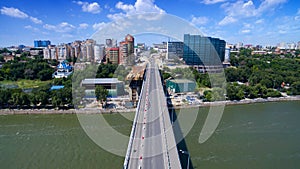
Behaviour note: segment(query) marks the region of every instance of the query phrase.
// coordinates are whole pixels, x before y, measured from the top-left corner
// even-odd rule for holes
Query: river
[[[300,101],[285,102],[259,103],[255,104],[227,106],[222,119],[216,131],[209,140],[202,144],[198,143],[199,134],[203,125],[207,112],[207,108],[201,108],[198,116],[197,121],[185,140],[189,151],[194,168],[215,169],[244,169],[248,168],[253,169],[300,168]],[[66,169],[97,168],[122,168],[124,158],[109,153],[102,149],[89,139],[80,126],[76,115],[72,114],[56,114],[38,115],[34,114],[32,115],[0,115],[0,164],[1,168],[9,169],[28,168],[41,168],[45,169],[60,168]],[[104,117],[121,133],[129,135],[131,127],[131,121],[118,114],[108,114]],[[132,120],[134,113],[128,113]]]

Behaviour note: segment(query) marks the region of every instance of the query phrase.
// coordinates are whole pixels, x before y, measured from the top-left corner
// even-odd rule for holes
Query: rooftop
[[[64,86],[62,85],[55,85],[51,87],[50,90],[50,91],[54,90],[58,90],[64,88]]]
[[[82,84],[111,84],[122,83],[122,81],[120,81],[116,78],[95,78],[93,79],[84,79],[82,82]]]
[[[194,83],[196,82],[188,79],[172,79],[168,81],[170,81],[176,83]]]

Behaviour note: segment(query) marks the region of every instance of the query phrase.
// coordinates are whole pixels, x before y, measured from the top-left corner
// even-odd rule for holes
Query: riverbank
[[[135,109],[108,109],[104,110],[96,109],[81,109],[77,110],[73,109],[66,110],[62,110],[36,109],[0,109],[0,115],[25,114],[105,114],[120,113],[135,112]]]
[[[19,114],[105,114],[120,113],[135,112],[135,109],[100,109],[95,109],[91,108],[89,109],[83,109],[77,110],[73,109],[65,110],[59,110],[39,109],[19,109],[21,110],[15,109],[0,109],[0,115]],[[250,99],[246,99],[238,101],[223,101],[209,102],[205,102],[195,105],[190,105],[174,106],[174,109],[190,108],[205,107],[223,105],[233,105],[250,104],[257,103],[272,102],[293,101],[300,101],[300,96],[289,96],[287,97],[274,98],[270,98],[262,99],[264,98]]]
[[[174,109],[188,108],[203,107],[216,106],[225,105],[236,105],[249,104],[258,103],[271,102],[275,102],[292,101],[300,101],[300,95],[296,96],[281,97],[277,98],[268,98],[262,99],[264,98],[250,99],[245,99],[238,101],[222,101],[208,102],[204,102],[200,104],[194,105],[188,105],[178,106],[174,106]]]

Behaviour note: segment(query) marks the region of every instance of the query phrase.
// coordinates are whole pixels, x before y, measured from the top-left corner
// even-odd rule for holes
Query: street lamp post
[[[189,155],[188,156],[187,165],[187,169],[189,169],[189,167],[190,155],[188,151],[180,150],[179,151],[183,154]]]
[[[172,126],[174,122],[174,109],[172,107]]]

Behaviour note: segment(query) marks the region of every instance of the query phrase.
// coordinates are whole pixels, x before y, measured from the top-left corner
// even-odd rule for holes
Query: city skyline
[[[88,39],[99,29],[121,17],[125,17],[130,15],[147,12],[155,12],[173,15],[177,16],[195,25],[204,35],[223,39],[229,43],[235,43],[242,42],[246,44],[276,45],[281,42],[293,42],[297,43],[300,39],[297,35],[300,31],[300,7],[296,0],[256,0],[250,1],[240,0],[236,1],[226,0],[178,0],[167,3],[166,1],[143,0],[109,1],[39,1],[39,2],[31,0],[25,2],[4,0],[0,2],[0,18],[3,23],[0,27],[2,31],[0,33],[0,47],[4,47],[22,44],[32,46],[34,40],[49,40],[54,44],[71,42],[75,40]]]

